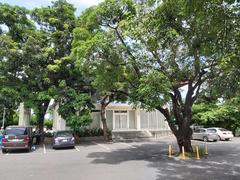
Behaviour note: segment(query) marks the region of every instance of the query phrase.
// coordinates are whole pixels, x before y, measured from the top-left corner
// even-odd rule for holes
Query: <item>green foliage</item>
[[[75,61],[75,65],[82,71],[84,75],[88,80],[90,85],[94,90],[98,96],[97,98],[102,104],[107,105],[112,101],[116,100],[118,101],[122,101],[126,100],[127,88],[127,84],[125,81],[127,68],[120,65],[125,63],[123,58],[119,54],[122,49],[111,47],[118,47],[115,43],[115,38],[112,34],[108,34],[104,33],[99,25],[98,21],[105,15],[106,11],[99,6],[98,8],[93,7],[85,11],[78,19],[78,23],[79,27],[75,28],[74,33],[73,47],[71,56]],[[109,6],[113,6],[115,10],[116,8],[114,6],[115,1],[105,1]],[[115,5],[119,6],[123,3],[127,3],[125,8],[128,8],[127,2],[120,1]]]
[[[208,127],[214,126],[217,127],[223,127],[230,130],[234,131],[238,128],[240,127],[240,112],[239,103],[233,99],[221,103],[213,102],[202,102],[193,106],[193,122]]]
[[[19,42],[24,42],[28,32],[33,30],[34,28],[32,21],[31,22],[27,16],[27,15],[29,12],[28,10],[22,7],[16,6],[11,6],[7,4],[4,4],[0,3],[0,24],[3,25],[7,26],[8,30],[7,34],[12,37],[13,40]],[[3,30],[0,31],[1,32],[3,32]],[[2,28],[1,26],[0,29]]]
[[[142,76],[141,80],[140,78],[140,83],[136,93],[137,98],[138,97],[140,97],[139,101],[144,101],[145,105],[146,103],[148,107],[160,107],[170,100],[170,96],[168,92],[170,91],[171,86],[168,81],[167,77],[162,73],[155,70],[152,71],[151,71],[146,75]]]
[[[33,9],[32,12],[17,6],[11,6],[7,4],[0,4],[0,24],[0,28],[5,26],[7,30],[5,31],[2,30],[0,36],[0,65],[1,69],[0,80],[6,86],[10,88],[14,87],[14,89],[18,94],[19,99],[14,98],[13,102],[17,106],[19,102],[24,102],[26,106],[34,109],[38,123],[42,123],[44,121],[38,121],[44,117],[47,106],[51,98],[57,98],[62,87],[61,81],[67,80],[68,84],[75,86],[78,81],[75,77],[80,77],[78,72],[77,74],[72,73],[72,65],[68,58],[71,48],[72,36],[72,32],[75,26],[75,8],[64,0],[60,0],[58,1],[54,1],[51,6]],[[14,111],[16,107],[12,107]]]
[[[100,128],[88,129],[90,128],[80,128],[80,129],[77,133],[79,137],[88,137],[99,136],[103,136],[103,130]],[[110,130],[108,133],[109,134],[111,134]]]
[[[30,123],[31,126],[35,126],[36,128],[37,124],[37,118],[36,114],[31,114]]]
[[[71,127],[76,133],[80,127],[85,126],[90,124],[92,120],[90,113],[91,113],[91,108],[93,108],[92,101],[91,103],[91,98],[88,94],[84,93],[80,93],[71,88],[67,88],[65,91],[64,98],[61,103],[59,108],[59,112],[61,116],[65,119],[68,126]]]
[[[5,127],[7,126],[14,125],[18,125],[18,121],[19,117],[18,118],[18,113],[12,110],[13,109],[6,108],[5,111],[5,123],[4,121]],[[2,126],[3,114],[3,108],[1,108],[0,111],[0,126]]]
[[[52,129],[53,125],[53,120],[49,119],[44,121],[44,126],[48,129]]]

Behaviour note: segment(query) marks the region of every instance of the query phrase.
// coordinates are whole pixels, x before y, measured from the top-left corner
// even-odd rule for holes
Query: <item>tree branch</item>
[[[160,107],[155,108],[160,111],[165,117],[168,123],[170,128],[175,136],[177,136],[178,132],[178,131],[175,125],[172,121],[170,115],[169,110],[166,108]]]
[[[140,71],[136,64],[136,58],[132,53],[130,49],[125,42],[123,38],[118,29],[118,27],[114,28],[114,29],[118,37],[125,48],[126,48],[127,52],[131,58],[132,60],[132,65],[137,75],[140,76]]]

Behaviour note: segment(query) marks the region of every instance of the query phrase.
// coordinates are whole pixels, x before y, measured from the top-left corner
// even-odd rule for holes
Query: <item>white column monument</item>
[[[61,130],[66,130],[66,121],[62,118],[58,112],[59,106],[59,105],[60,104],[56,103],[53,110],[54,110],[53,113],[53,129],[54,131]]]
[[[29,126],[30,124],[31,113],[31,109],[30,108],[26,108],[24,107],[24,103],[22,103],[24,102],[20,103],[19,108],[19,120],[18,125],[21,126]]]

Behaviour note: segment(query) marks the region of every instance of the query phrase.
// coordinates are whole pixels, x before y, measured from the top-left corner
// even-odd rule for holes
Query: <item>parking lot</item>
[[[201,157],[201,160],[189,159],[184,161],[177,158],[168,158],[167,152],[168,150],[168,144],[174,144],[174,148],[177,149],[176,140],[172,137],[151,141],[138,141],[103,143],[105,142],[87,142],[79,144],[73,149],[64,149],[56,150],[52,149],[51,145],[45,145],[37,146],[30,154],[23,151],[16,151],[5,154],[0,154],[0,179],[14,180],[39,179],[49,179],[53,180],[62,179],[81,179],[88,180],[92,179],[117,180],[127,179],[134,180],[156,179],[160,180],[171,179],[207,179],[211,180],[240,179],[240,138],[235,138],[231,141],[207,142],[209,154],[207,157]],[[203,141],[193,141],[192,144],[203,144]]]

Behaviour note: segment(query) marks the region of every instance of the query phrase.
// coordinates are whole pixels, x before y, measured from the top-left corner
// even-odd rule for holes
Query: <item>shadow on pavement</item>
[[[119,149],[109,152],[96,152],[88,154],[88,158],[92,158],[92,164],[106,164],[117,165],[122,163],[126,163],[130,161],[146,161],[149,163],[146,168],[155,168],[157,172],[156,180],[174,180],[178,179],[189,180],[240,180],[240,153],[239,149],[234,148],[234,144],[223,145],[222,149],[215,149],[214,147],[210,147],[210,155],[206,159],[196,160],[193,158],[184,161],[177,158],[168,158],[167,153],[167,143],[163,142],[164,143],[159,142],[153,144],[149,143],[149,144],[136,145],[135,148],[123,149]]]

